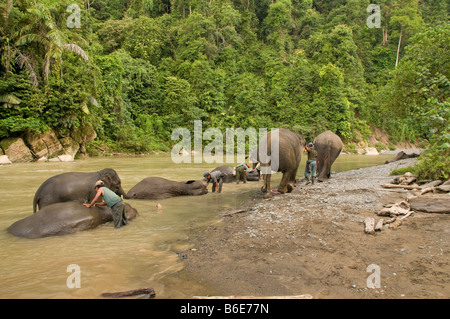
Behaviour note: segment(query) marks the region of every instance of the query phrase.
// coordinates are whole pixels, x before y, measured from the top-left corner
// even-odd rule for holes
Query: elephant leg
[[[292,178],[292,171],[288,171],[283,173],[282,179],[278,187],[278,191],[283,194],[288,192],[288,185]],[[292,186],[291,189],[292,191]]]
[[[264,196],[269,197],[271,196],[270,189],[270,184],[271,174],[263,174],[263,184],[262,189],[261,187],[262,192],[266,194],[266,195]]]

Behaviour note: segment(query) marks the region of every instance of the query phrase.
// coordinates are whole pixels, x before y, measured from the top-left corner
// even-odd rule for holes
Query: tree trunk
[[[400,34],[398,47],[397,54],[396,63],[395,67],[397,68],[399,59],[399,55],[401,46],[402,34],[402,27],[401,25],[401,30]]]

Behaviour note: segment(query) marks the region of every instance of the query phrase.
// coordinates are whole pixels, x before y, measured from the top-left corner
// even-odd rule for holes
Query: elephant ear
[[[186,182],[184,183],[186,184],[191,184],[195,182],[195,180],[190,180]]]
[[[106,187],[110,188],[111,186],[111,178],[109,174],[105,174],[107,175],[103,175],[101,178],[104,183]]]

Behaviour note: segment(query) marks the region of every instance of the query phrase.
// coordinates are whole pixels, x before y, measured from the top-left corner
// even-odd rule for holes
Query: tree
[[[22,34],[15,44],[17,46],[31,54],[32,50],[28,49],[30,46],[35,49],[33,53],[36,58],[39,54],[43,53],[42,70],[44,79],[48,85],[50,71],[52,66],[57,69],[59,69],[62,77],[62,55],[64,51],[69,51],[81,57],[86,61],[89,59],[85,51],[77,44],[73,43],[70,39],[72,38],[84,43],[84,40],[78,34],[65,27],[65,19],[61,18],[66,8],[62,3],[57,3],[51,6],[37,3],[27,10],[29,14],[30,24],[23,26],[20,32]],[[39,52],[42,47],[44,52]]]
[[[423,134],[430,141],[431,146],[419,163],[421,175],[433,178],[448,178],[450,174],[449,170],[450,138],[449,120],[450,116],[450,59],[448,54],[450,47],[450,27],[446,25],[430,27],[424,32],[419,33],[410,40],[410,44],[406,49],[405,57],[388,85],[391,94],[388,101],[385,105],[386,112],[400,116],[414,116],[415,121],[421,125]]]

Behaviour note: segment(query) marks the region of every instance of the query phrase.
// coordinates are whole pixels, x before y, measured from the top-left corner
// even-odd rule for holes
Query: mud
[[[406,199],[406,191],[383,189],[380,185],[389,182],[393,177],[388,175],[392,169],[412,165],[416,159],[408,159],[388,164],[334,174],[328,182],[311,184],[299,183],[292,193],[265,199],[259,193],[240,206],[247,211],[224,218],[224,223],[214,227],[194,229],[190,235],[192,248],[180,253],[186,265],[186,271],[193,282],[213,287],[209,295],[260,296],[287,296],[309,294],[318,299],[382,298],[386,299],[409,298],[450,298],[449,256],[450,214],[433,214],[416,212],[410,216],[396,229],[383,228],[381,232],[366,235],[363,222],[366,217],[380,218],[375,214],[386,204],[391,204]]]

